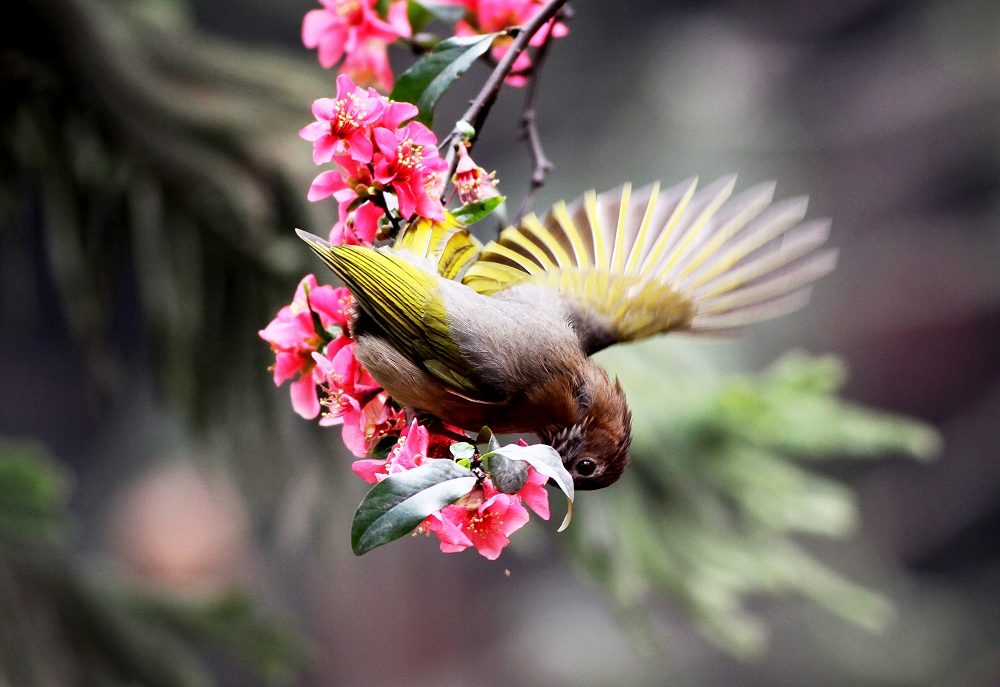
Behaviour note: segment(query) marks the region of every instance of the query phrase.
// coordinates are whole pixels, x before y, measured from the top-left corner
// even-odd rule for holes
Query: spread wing
[[[344,245],[334,246],[322,239],[297,229],[298,234],[343,282],[351,291],[357,303],[395,348],[425,370],[461,393],[475,392],[477,387],[469,380],[473,372],[450,334],[443,301],[438,292],[438,282],[435,276],[386,251],[358,246]]]
[[[725,177],[696,192],[697,179],[661,191],[658,183],[633,191],[629,185],[598,195],[591,191],[571,204],[557,203],[542,222],[528,214],[518,228],[506,227],[498,240],[488,243],[464,275],[463,282],[483,295],[513,293],[524,284],[551,288],[571,305],[581,337],[591,353],[613,343],[635,340],[674,330],[704,331],[734,328],[794,311],[806,303],[811,283],[835,267],[836,250],[818,250],[828,237],[829,220],[803,222],[807,203],[804,197],[772,203],[774,183],[757,185],[730,199],[736,177]]]

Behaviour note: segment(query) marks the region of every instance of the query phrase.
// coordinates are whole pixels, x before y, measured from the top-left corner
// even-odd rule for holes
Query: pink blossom
[[[366,409],[384,391],[365,368],[354,357],[354,341],[346,336],[340,336],[327,346],[325,355],[318,352],[312,353],[316,368],[316,379],[326,394],[320,403],[328,409],[319,423],[324,426],[342,424],[345,444],[353,451],[360,450],[362,456],[366,449],[364,438],[369,423],[379,419],[372,414],[379,414],[382,406]]]
[[[373,483],[380,481],[390,474],[406,471],[422,465],[428,458],[428,451],[430,436],[428,430],[414,419],[411,424],[402,431],[398,441],[385,460],[372,459],[355,461],[352,465],[352,470],[368,482]]]
[[[275,386],[280,386],[284,381],[300,375],[290,388],[290,393],[294,410],[303,417],[309,419],[315,418],[320,410],[315,381],[312,374],[315,364],[312,355],[331,339],[332,335],[325,330],[336,326],[342,330],[346,328],[350,302],[350,292],[346,289],[327,286],[318,287],[314,276],[310,274],[301,280],[291,304],[280,309],[275,319],[259,332],[261,338],[269,342],[276,355],[276,361],[273,368]],[[318,317],[323,331],[317,331],[314,320]]]
[[[544,520],[548,520],[550,516],[550,511],[548,499],[548,493],[544,486],[548,481],[548,477],[537,471],[533,468],[529,468],[529,476],[527,482],[516,495],[540,517]]]
[[[357,87],[346,73],[337,77],[337,93],[335,99],[325,98],[317,99],[312,106],[312,113],[318,120],[300,130],[299,136],[314,143],[313,160],[315,164],[322,164],[330,161],[335,153],[348,153],[356,162],[366,163],[371,161],[373,150],[370,135],[370,126],[382,117],[387,101],[372,90],[367,91]]]
[[[374,180],[384,186],[392,185],[398,197],[401,216],[408,219],[415,214],[431,219],[444,220],[443,207],[439,198],[431,193],[439,187],[440,174],[447,168],[447,163],[437,152],[437,138],[431,130],[419,122],[411,122],[395,132],[379,127],[374,130],[375,141],[382,156],[381,160],[376,157]]]
[[[323,199],[332,195],[339,203],[346,206],[359,196],[359,191],[367,194],[376,190],[373,176],[368,165],[359,162],[347,155],[335,155],[333,159],[337,163],[338,169],[325,171],[319,174],[312,183],[307,196],[309,201],[314,202]]]
[[[387,434],[398,432],[405,424],[405,415],[394,407],[389,398],[388,393],[383,391],[377,395],[374,399],[364,406],[360,422],[356,424],[345,423],[342,434],[343,441],[355,456],[361,457],[370,453],[379,439]]]
[[[434,531],[441,541],[440,548],[445,553],[459,552],[472,544],[486,559],[495,560],[509,543],[509,535],[522,527],[530,519],[518,496],[505,494],[496,490],[487,478],[482,484],[461,500],[428,517],[420,527],[425,531]],[[457,535],[460,531],[464,538]]]
[[[453,179],[460,198],[463,203],[479,202],[487,198],[499,196],[495,188],[497,182],[494,171],[488,174],[474,162],[468,153],[466,145],[459,145],[459,158]]]
[[[349,75],[359,83],[373,86],[385,92],[391,91],[394,79],[388,57],[387,44],[381,40],[371,39],[359,44],[353,51],[349,52],[341,68],[344,74]]]
[[[372,246],[379,229],[379,220],[386,214],[383,209],[367,201],[354,211],[348,214],[335,224],[330,233],[329,242],[334,245],[359,245]]]
[[[432,514],[425,519],[416,531],[421,532],[434,532],[440,541],[440,550],[445,553],[456,553],[474,545],[473,540],[468,537],[462,527],[464,520],[465,509],[451,506]]]
[[[320,0],[324,8],[308,12],[303,20],[302,39],[307,48],[318,48],[319,63],[325,68],[332,68],[347,52],[349,56],[365,43],[373,40],[388,44],[401,37],[411,36],[411,29],[407,18],[405,0],[391,1],[385,21],[380,18],[374,8],[375,0]]]
[[[377,123],[377,125],[390,130],[396,130],[406,121],[413,118],[419,113],[419,109],[413,104],[406,102],[399,102],[386,99],[385,101],[386,105],[381,118]]]
[[[529,475],[525,484],[517,494],[536,514],[544,520],[549,520],[550,512],[548,501],[548,494],[544,487],[548,481],[548,477],[539,472],[533,467],[529,466]],[[525,440],[519,439],[518,446],[529,446]]]

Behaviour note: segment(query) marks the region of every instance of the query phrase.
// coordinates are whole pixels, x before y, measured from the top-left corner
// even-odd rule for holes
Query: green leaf
[[[529,466],[525,461],[509,459],[501,453],[492,453],[486,461],[486,468],[495,487],[501,492],[508,494],[516,494],[524,487],[529,476]]]
[[[479,432],[475,440],[475,444],[483,444],[489,442],[493,438],[493,434],[491,430],[488,426],[484,426]],[[491,450],[493,450],[491,446]]]
[[[407,7],[408,16],[413,33],[421,31],[428,24],[435,19],[438,19],[452,27],[464,16],[465,10],[461,6],[437,2],[418,2],[414,0],[410,0]]]
[[[476,135],[476,131],[472,124],[464,120],[458,120],[455,125],[455,130],[460,133],[465,140],[470,140]]]
[[[452,212],[453,216],[459,221],[467,226],[474,224],[487,216],[491,213],[504,202],[505,196],[497,196],[481,201],[467,204],[460,207]]]
[[[405,472],[393,474],[377,484],[370,490],[356,511],[352,525],[352,549],[356,555],[361,555],[381,545],[403,536],[411,531],[429,515],[456,501],[471,491],[477,481],[472,472],[450,460],[437,459]]]
[[[420,31],[435,18],[435,15],[422,4],[414,0],[410,0],[407,5],[407,13],[412,32],[416,33]]]
[[[491,435],[491,451],[483,456],[484,461],[488,459],[494,454],[499,454],[511,460],[518,460],[526,462],[542,474],[554,480],[557,485],[567,496],[569,505],[566,515],[558,530],[562,533],[568,526],[572,516],[572,506],[574,498],[574,484],[571,476],[565,468],[557,451],[550,446],[543,444],[537,444],[529,446],[523,446],[512,444],[501,447],[493,448],[492,443],[496,441]]]
[[[448,447],[452,455],[456,460],[471,459],[475,453],[475,448],[472,444],[465,442],[458,442]]]
[[[440,98],[458,77],[462,75],[475,61],[489,49],[493,39],[502,34],[493,33],[480,36],[456,37],[443,41],[430,53],[420,59],[398,78],[390,97],[394,100],[414,103],[420,111],[415,119],[429,126],[432,124],[434,108]]]

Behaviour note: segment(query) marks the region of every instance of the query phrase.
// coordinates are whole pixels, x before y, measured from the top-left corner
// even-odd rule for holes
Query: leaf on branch
[[[352,525],[352,549],[357,556],[409,533],[429,515],[455,502],[473,489],[477,480],[471,471],[450,460],[432,460],[406,472],[393,474],[377,484],[370,490],[356,511]]]
[[[451,38],[442,42],[430,53],[417,61],[407,71],[400,75],[390,96],[392,100],[409,102],[415,104],[419,110],[416,120],[431,127],[435,107],[440,98],[458,77],[462,75],[475,61],[489,49],[494,38],[502,34],[492,33],[479,36]]]
[[[481,201],[467,204],[460,207],[453,211],[453,216],[464,225],[469,226],[485,218],[503,203],[507,199],[503,196],[497,196]]]
[[[471,459],[475,453],[475,447],[467,442],[457,442],[449,447],[452,456],[457,460]]]
[[[557,451],[549,445],[543,444],[537,444],[529,446],[522,446],[514,444],[494,448],[495,437],[491,436],[491,451],[483,456],[483,460],[489,460],[493,455],[498,454],[509,460],[524,461],[540,473],[552,479],[568,498],[568,509],[564,519],[557,531],[562,532],[568,527],[572,516],[572,508],[574,497],[574,484],[571,476],[565,468]]]

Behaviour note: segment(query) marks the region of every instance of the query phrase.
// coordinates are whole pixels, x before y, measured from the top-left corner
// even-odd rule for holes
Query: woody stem
[[[441,148],[447,150],[446,158],[449,163],[447,179],[450,185],[457,165],[455,143],[463,139],[465,127],[462,123],[473,126],[474,131],[469,143],[474,142],[497,97],[504,80],[510,73],[517,58],[527,47],[534,34],[566,4],[569,0],[549,0],[533,18],[522,26],[508,29],[507,34],[515,37],[508,50],[503,56],[455,127],[442,144]]]

